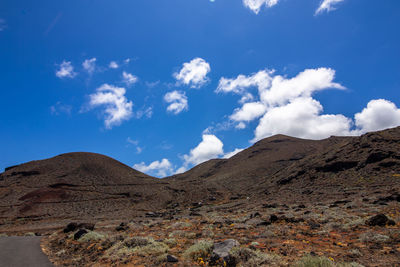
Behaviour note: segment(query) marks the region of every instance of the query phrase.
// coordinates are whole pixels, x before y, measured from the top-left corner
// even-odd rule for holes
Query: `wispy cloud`
[[[72,110],[72,106],[61,103],[63,102],[58,101],[54,106],[53,104],[50,108],[50,111],[52,115],[56,115],[57,116],[63,113],[69,115],[71,114]]]
[[[345,0],[325,0],[321,1],[320,5],[316,11],[315,14],[317,15],[322,13],[326,11],[327,12],[329,12],[335,10],[336,8],[335,6],[340,3],[344,1]]]
[[[122,82],[126,84],[128,87],[134,84],[138,81],[138,77],[130,73],[123,71],[122,76]]]
[[[280,0],[243,0],[243,2],[244,6],[248,8],[256,14],[258,14],[263,6],[267,7],[268,8],[275,6],[278,2]]]
[[[76,74],[74,71],[74,67],[73,67],[71,62],[70,61],[66,61],[64,60],[60,65],[59,63],[59,68],[56,72],[56,76],[59,78],[73,78],[77,75]]]
[[[91,76],[95,71],[96,69],[96,63],[97,59],[96,58],[92,58],[90,59],[86,59],[82,64],[82,66],[86,72],[87,71]]]

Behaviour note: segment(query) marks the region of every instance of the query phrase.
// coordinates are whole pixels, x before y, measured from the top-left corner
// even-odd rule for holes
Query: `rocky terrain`
[[[61,266],[262,266],[400,266],[400,127],[356,137],[332,137],[321,141],[306,140],[279,135],[264,139],[229,159],[211,160],[197,166],[185,173],[161,179],[148,176],[105,156],[89,153],[71,153],[40,161],[35,161],[8,168],[0,176],[0,231],[4,234],[51,234],[44,239],[43,246],[52,261]]]

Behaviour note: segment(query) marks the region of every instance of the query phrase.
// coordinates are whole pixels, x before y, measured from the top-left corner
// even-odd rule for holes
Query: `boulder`
[[[84,229],[81,229],[75,233],[74,236],[74,240],[77,240],[83,236],[88,233],[88,231]]]
[[[366,221],[366,225],[371,226],[382,226],[391,225],[395,225],[395,223],[394,221],[389,219],[386,215],[382,214],[379,214],[370,218]]]
[[[230,254],[231,250],[235,247],[236,247],[240,246],[239,242],[233,239],[227,239],[226,241],[214,243],[213,251],[212,253],[211,262],[212,264],[216,264],[218,262],[223,262],[225,267],[226,266],[235,266],[235,260]]]
[[[71,223],[69,223],[63,230],[64,233],[68,233],[74,231],[78,228],[78,224],[73,222]]]
[[[167,262],[175,263],[179,261],[178,258],[174,257],[176,256],[171,255],[167,255],[167,260],[166,258]]]

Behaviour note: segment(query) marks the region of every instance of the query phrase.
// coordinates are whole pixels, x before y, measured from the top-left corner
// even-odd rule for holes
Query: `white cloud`
[[[59,78],[73,78],[77,75],[76,74],[74,71],[74,67],[73,67],[71,62],[67,61],[63,61],[59,66],[59,68],[56,72],[56,76]]]
[[[138,81],[138,77],[124,71],[123,70],[122,76],[123,80],[122,80],[128,87],[132,85]]]
[[[244,105],[235,109],[230,119],[237,123],[235,128],[242,129],[246,127],[245,123],[261,117],[258,125],[255,130],[255,136],[252,142],[277,134],[284,134],[301,138],[318,139],[326,138],[332,135],[354,135],[400,125],[400,112],[394,103],[384,100],[374,100],[369,103],[366,109],[355,115],[355,121],[340,114],[323,114],[323,105],[312,97],[315,92],[330,89],[344,90],[346,88],[338,83],[334,82],[335,76],[335,70],[327,68],[320,68],[316,69],[307,69],[292,78],[276,75],[271,71],[263,70],[249,76],[240,75],[233,79],[222,78],[216,90],[217,93],[226,93],[231,92],[245,97],[253,87],[258,89],[258,100],[253,102],[239,101]]]
[[[269,8],[275,6],[278,2],[278,0],[243,0],[243,2],[244,6],[248,8],[254,12],[254,13],[258,14],[262,6],[265,6]]]
[[[143,162],[134,165],[133,168],[138,170],[144,173],[153,174],[154,172],[157,176],[161,177],[164,177],[172,173],[173,173],[173,168],[171,163],[167,158],[166,160],[165,158],[160,161],[155,161],[147,165]]]
[[[185,163],[184,165],[186,166],[190,164],[194,164],[196,165],[206,161],[214,158],[218,158],[219,156],[224,154],[223,149],[223,142],[214,135],[205,134],[202,136],[202,140],[195,148],[191,149],[189,154],[183,156]]]
[[[97,88],[95,93],[90,96],[89,108],[93,108],[99,106],[106,106],[104,111],[105,115],[105,121],[104,121],[106,128],[110,129],[114,126],[121,125],[122,121],[130,119],[132,116],[132,102],[127,99],[125,95],[126,91],[125,88],[120,88],[107,84],[103,84],[101,87]]]
[[[320,5],[316,11],[315,13],[316,15],[321,13],[325,11],[328,12],[332,11],[336,9],[335,6],[336,5],[344,1],[345,0],[324,0],[322,1],[321,1]]]
[[[109,64],[109,68],[114,69],[118,69],[119,67],[118,63],[115,61],[111,61]]]
[[[186,96],[184,92],[180,92],[175,90],[176,91],[168,92],[164,97],[164,101],[168,103],[170,103],[169,104],[166,111],[171,112],[174,114],[178,114],[182,112],[183,111],[188,109],[188,101]]]
[[[253,141],[257,141],[263,138],[277,134],[284,134],[301,138],[320,139],[326,138],[332,135],[350,135],[351,120],[342,115],[322,115],[323,107],[318,101],[309,97],[300,97],[293,100],[288,104],[269,109],[261,119],[255,131],[255,137]]]
[[[189,85],[192,88],[199,88],[205,84],[209,80],[207,76],[211,69],[209,64],[204,59],[200,58],[195,58],[188,63],[184,63],[182,68],[179,73],[174,73],[174,76],[177,81],[185,85]]]
[[[148,119],[152,117],[153,113],[153,108],[151,107],[144,108],[146,107],[143,108],[137,111],[135,116],[137,119],[141,119],[143,117],[148,118]]]
[[[235,150],[227,153],[223,156],[224,159],[228,159],[239,153],[245,149],[241,149],[237,148]]]
[[[395,104],[389,101],[382,99],[378,99],[376,100],[371,100],[367,105],[367,107],[362,110],[362,112],[355,114],[355,124],[357,127],[359,132],[362,133],[373,131],[383,130],[383,129],[395,127],[400,125],[400,109],[397,108]]]
[[[96,68],[96,63],[97,59],[95,58],[91,58],[93,59],[87,59],[82,63],[82,67],[91,75],[95,72]]]
[[[253,120],[263,115],[266,111],[266,106],[263,104],[259,102],[249,102],[251,103],[246,103],[240,108],[236,109],[232,115],[230,117],[231,120],[239,122],[244,122],[242,121],[248,122]]]

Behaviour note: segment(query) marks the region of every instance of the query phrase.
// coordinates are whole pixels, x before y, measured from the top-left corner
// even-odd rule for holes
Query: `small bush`
[[[207,258],[211,254],[213,247],[213,242],[206,240],[201,240],[187,249],[184,253],[184,258],[190,259],[195,261],[199,258],[203,258],[203,259]]]
[[[144,246],[148,245],[151,241],[150,240],[143,237],[133,237],[128,239],[124,241],[124,243],[126,247],[133,248],[139,246]]]
[[[354,262],[350,263],[336,263],[333,261],[325,257],[319,257],[313,256],[307,255],[309,256],[305,256],[294,265],[294,266],[299,267],[362,267],[364,266]]]
[[[89,231],[89,232],[78,239],[78,242],[93,242],[103,240],[107,237],[105,235],[95,231]]]
[[[169,249],[169,247],[165,244],[161,242],[150,242],[150,243],[144,246],[138,246],[133,249],[133,253],[140,256],[147,256],[152,255],[150,256],[156,257],[161,256],[167,253]]]
[[[390,239],[390,237],[376,233],[372,232],[368,232],[360,235],[360,241],[364,242],[365,243],[371,242],[378,243],[384,243],[389,241]]]

